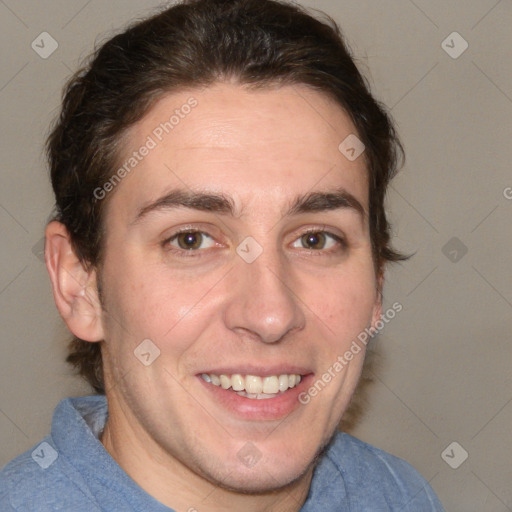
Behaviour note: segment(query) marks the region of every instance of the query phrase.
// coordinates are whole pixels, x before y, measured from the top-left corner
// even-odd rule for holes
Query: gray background
[[[449,511],[512,511],[512,355],[511,332],[512,292],[511,252],[512,186],[512,4],[511,0],[434,1],[320,0],[301,3],[327,11],[340,23],[377,97],[391,108],[407,151],[407,163],[390,190],[389,205],[397,248],[417,254],[411,260],[388,271],[385,293],[385,309],[396,301],[405,307],[385,329],[376,344],[381,356],[364,415],[352,433],[411,462],[430,482]],[[130,19],[151,13],[159,2],[147,0],[46,0],[0,0],[0,40],[1,46],[0,103],[2,119],[0,190],[0,311],[2,324],[0,370],[0,465],[39,441],[49,429],[52,411],[60,398],[89,392],[63,363],[67,335],[53,302],[49,281],[41,257],[43,228],[53,204],[42,148],[48,125],[57,112],[62,84],[92,47]],[[45,60],[31,47],[32,40],[42,46],[40,34],[46,30],[58,43],[58,49]],[[450,34],[456,30],[470,46],[460,55],[464,40]],[[47,35],[45,41],[40,53],[51,48]]]

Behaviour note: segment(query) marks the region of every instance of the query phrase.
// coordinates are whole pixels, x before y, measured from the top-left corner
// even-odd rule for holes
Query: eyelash
[[[207,249],[186,249],[176,248],[170,245],[170,242],[175,241],[180,234],[202,234],[213,240],[215,238],[205,231],[189,228],[178,231],[171,236],[162,241],[161,245],[165,250],[178,256],[186,258],[191,257],[202,257]],[[347,250],[348,244],[344,238],[328,231],[323,228],[310,228],[305,231],[292,242],[296,242],[308,234],[323,234],[333,239],[339,246],[329,249],[312,249],[302,248],[302,251],[306,251],[313,256],[321,256],[326,254],[333,254],[342,250]]]

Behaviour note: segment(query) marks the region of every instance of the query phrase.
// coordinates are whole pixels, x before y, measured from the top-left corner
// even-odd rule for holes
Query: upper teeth
[[[203,374],[201,376],[205,381],[217,386],[221,386],[224,389],[232,388],[233,391],[244,391],[251,394],[275,394],[280,391],[283,392],[290,388],[292,388],[302,380],[300,374],[284,374],[277,376],[271,376],[263,377],[251,375],[244,376],[240,374],[227,375]]]

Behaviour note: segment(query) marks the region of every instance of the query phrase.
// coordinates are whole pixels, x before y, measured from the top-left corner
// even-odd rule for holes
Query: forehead
[[[366,209],[368,184],[364,154],[352,162],[340,151],[339,146],[347,137],[356,133],[353,123],[341,107],[325,95],[304,86],[288,86],[251,90],[235,84],[217,84],[202,90],[192,89],[168,94],[160,99],[142,119],[126,133],[118,165],[129,168],[111,201],[129,212],[140,206],[141,202],[154,199],[171,187],[225,193],[234,198],[235,205],[241,208],[255,201],[272,205],[283,203],[289,198],[316,189],[326,190],[343,187],[356,197]]]

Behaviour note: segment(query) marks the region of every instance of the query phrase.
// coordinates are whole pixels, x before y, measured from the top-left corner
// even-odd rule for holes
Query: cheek
[[[175,272],[163,271],[161,265],[134,261],[130,264],[120,261],[116,266],[110,265],[111,272],[104,288],[109,291],[105,298],[110,318],[107,328],[112,342],[118,339],[125,345],[128,337],[135,345],[148,338],[167,353],[179,354],[185,351],[209,320],[215,309],[207,290],[214,288],[219,276],[204,276],[201,280],[184,278]]]
[[[375,277],[373,271],[363,268],[356,268],[337,273],[333,272],[326,278],[322,279],[322,286],[313,286],[313,279],[309,279],[304,288],[304,302],[315,314],[319,321],[324,324],[325,330],[329,333],[328,337],[337,348],[342,344],[348,343],[371,324],[373,313],[377,298]]]

